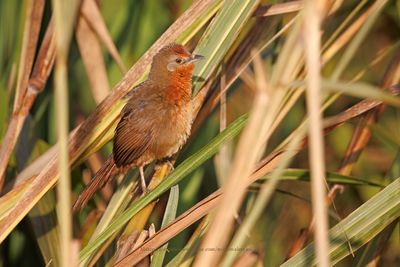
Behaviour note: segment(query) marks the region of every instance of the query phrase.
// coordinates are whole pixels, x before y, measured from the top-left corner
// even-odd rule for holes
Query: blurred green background
[[[130,67],[192,2],[187,0],[102,0],[100,6],[106,24],[126,66]],[[255,231],[251,233],[250,242],[258,250],[263,252],[265,266],[276,266],[281,263],[301,229],[307,226],[311,218],[311,210],[309,182],[280,182],[279,189],[257,225]],[[399,149],[400,141],[400,119],[398,110],[389,107],[377,125],[372,128],[373,138],[357,163],[352,175],[375,183],[386,184],[400,175],[400,169],[390,167],[400,165]],[[0,0],[0,140],[4,136],[12,108],[14,88],[8,86],[11,74],[19,62],[22,34],[24,23],[26,1],[16,0]],[[26,159],[33,158],[55,143],[53,80],[51,76],[43,93],[39,95],[21,134],[23,139],[14,152],[7,174],[8,178],[14,177],[26,164]],[[381,49],[399,43],[400,37],[399,1],[390,1],[352,61],[343,78],[350,79],[366,67]],[[74,37],[71,44],[68,61],[70,128],[71,130],[93,111],[96,105],[79,51],[78,46]],[[24,219],[8,238],[0,246],[0,266],[42,266],[43,262],[28,219]],[[211,160],[180,184],[181,195],[178,210],[180,214],[218,188],[218,184],[213,161]],[[326,136],[326,162],[328,171],[336,171],[340,165],[348,143],[356,126],[356,122],[351,121]],[[350,186],[337,198],[336,205],[338,214],[342,218],[355,209],[377,192],[379,188],[367,186]],[[253,91],[238,80],[228,93],[228,123],[249,110],[252,104]],[[269,145],[271,152],[301,121],[306,112],[303,98],[295,106],[275,133]],[[201,147],[217,134],[219,127],[218,109],[209,116],[196,138],[185,150],[180,158],[185,158]],[[382,256],[381,266],[400,266],[400,253],[399,226],[398,223],[390,242]],[[335,15],[327,19],[323,39],[327,39],[341,21],[347,17],[358,1],[346,0],[344,5]],[[378,86],[391,57],[387,55],[383,60],[368,70],[363,80]],[[110,89],[124,76],[104,48],[104,53]],[[172,258],[186,243],[193,227],[179,235],[170,242],[167,260]],[[347,96],[341,98],[327,111],[325,115],[336,114],[357,101]],[[77,184],[87,166],[83,164],[72,171],[73,189],[77,192],[82,186]],[[165,196],[160,202],[151,220],[159,228],[166,200]],[[264,53],[265,64],[270,66],[279,50],[275,49],[283,39],[276,40],[277,44]],[[299,154],[291,166],[295,168],[308,168],[307,151]],[[341,54],[340,52],[323,70],[324,75],[329,75]],[[51,12],[50,1],[47,0],[43,26],[48,24]],[[104,159],[112,149],[109,144],[102,150]],[[351,266],[352,259],[348,257],[339,266]],[[335,224],[338,216],[332,210],[331,225]],[[250,202],[256,193],[249,193],[247,197]],[[45,27],[43,27],[40,40],[43,36]],[[355,255],[361,255],[362,250]]]

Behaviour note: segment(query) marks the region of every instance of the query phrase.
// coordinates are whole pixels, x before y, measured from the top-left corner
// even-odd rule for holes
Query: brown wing
[[[128,166],[134,163],[139,157],[143,155],[148,148],[150,144],[151,138],[151,130],[148,124],[143,119],[141,112],[137,112],[137,114],[133,114],[134,110],[126,106],[122,112],[122,117],[116,128],[115,132],[113,153],[114,157],[115,164],[119,167],[124,166]]]

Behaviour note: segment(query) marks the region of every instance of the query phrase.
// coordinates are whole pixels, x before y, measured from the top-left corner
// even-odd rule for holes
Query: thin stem
[[[57,187],[58,197],[58,204],[57,208],[58,222],[60,226],[60,262],[62,267],[76,266],[77,260],[77,255],[73,255],[72,246],[72,232],[71,199],[70,173],[69,164],[68,135],[69,130],[68,123],[68,101],[67,58],[70,40],[71,39],[77,4],[75,0],[72,3],[59,0],[53,0],[53,5],[55,21],[56,51],[56,55],[55,76],[54,80],[55,84],[56,120],[58,147],[58,156],[59,182]]]
[[[320,64],[320,52],[321,48],[320,39],[320,27],[322,8],[317,5],[311,0],[305,2],[304,17],[304,27],[306,63],[308,72],[307,79],[307,95],[306,93],[308,115],[310,120],[309,125],[309,135],[310,139],[309,146],[310,151],[309,158],[311,173],[312,199],[312,205],[316,223],[315,239],[317,251],[316,252],[319,266],[326,267],[330,266],[329,259],[328,219],[327,208],[325,200],[326,195],[325,184],[325,168],[322,117],[320,110],[322,101],[320,91],[321,91]]]

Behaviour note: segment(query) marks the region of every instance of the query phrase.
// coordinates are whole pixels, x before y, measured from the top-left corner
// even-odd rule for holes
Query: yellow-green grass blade
[[[130,219],[125,228],[119,237],[117,243],[118,243],[117,247],[122,249],[119,252],[117,248],[114,258],[114,262],[117,262],[121,258],[122,258],[124,253],[120,254],[124,246],[130,246],[125,242],[129,239],[139,237],[145,228],[156,205],[157,201],[156,200],[148,204]],[[155,188],[160,184],[162,180],[166,178],[170,171],[168,164],[164,164],[154,169],[155,170],[150,182],[147,187],[149,191],[153,190]],[[151,165],[150,167],[145,170],[150,172],[155,168]],[[135,198],[129,203],[134,203],[137,198]],[[108,240],[110,241],[113,239],[112,237]]]
[[[340,184],[355,185],[365,185],[379,187],[383,187],[385,186],[377,182],[370,181],[363,179],[351,176],[342,175],[338,173],[332,172],[327,172],[325,177],[328,183]],[[285,169],[281,177],[280,175],[279,180],[291,180],[306,181],[310,181],[310,171],[306,169],[295,169],[291,168],[289,169]],[[271,175],[267,175],[263,178],[269,179]]]
[[[388,241],[393,234],[396,233],[396,225],[399,224],[395,221],[388,226],[380,233],[371,240],[366,246],[362,248],[362,252],[357,254],[353,262],[352,266],[357,267],[367,266],[369,262],[370,262],[380,254],[379,252],[386,246],[381,244],[387,244]],[[395,179],[400,175],[399,171],[400,163],[400,155],[398,152],[394,159],[390,168],[385,177],[386,180],[391,181]]]
[[[201,239],[205,232],[209,223],[210,217],[212,216],[208,215],[200,222],[200,223],[196,229],[183,249],[169,262],[164,266],[168,267],[181,266],[181,267],[185,266],[191,266],[191,264],[197,251],[200,244]]]
[[[128,197],[134,186],[136,185],[137,181],[135,178],[137,178],[138,171],[135,170],[133,174],[125,176],[123,180],[120,185],[114,193],[112,198],[107,208],[89,242],[91,241],[93,237],[97,236],[112,220],[115,216],[115,214],[120,213],[125,208],[129,201]],[[108,208],[112,206],[114,208]]]
[[[208,7],[207,11],[200,15],[198,19],[191,25],[178,37],[176,41],[179,43],[185,44],[189,42],[198,32],[200,32],[203,27],[217,12],[221,7],[224,1],[220,0],[216,0]]]
[[[31,224],[40,250],[43,258],[46,265],[51,263],[54,266],[60,266],[60,249],[58,245],[60,240],[59,235],[59,226],[57,216],[56,206],[57,200],[55,190],[53,189],[45,194],[31,210],[28,215]],[[50,147],[47,143],[41,140],[38,140],[30,156],[32,160],[45,152]],[[18,157],[22,158],[23,154]]]
[[[367,243],[373,238],[380,233],[383,229],[400,216],[400,178],[397,179],[365,203],[358,208],[329,231],[330,244],[331,244],[329,251],[332,264],[335,264],[345,257],[351,254],[348,242],[350,242],[353,251],[355,251]],[[293,257],[280,266],[313,266],[317,264],[315,254],[314,243],[311,243]]]
[[[176,216],[179,199],[179,187],[180,186],[176,185],[171,188],[164,216],[163,218],[161,227],[163,227],[175,219]],[[163,263],[166,251],[168,247],[168,243],[167,243],[154,252],[151,263],[150,267],[159,267],[163,266]]]
[[[322,88],[328,91],[335,92],[356,97],[372,99],[381,100],[388,104],[398,107],[400,106],[400,98],[396,96],[392,95],[378,87],[365,83],[361,83],[361,82],[349,84],[344,82],[339,82],[326,80],[322,80],[321,84]]]
[[[193,74],[199,78],[198,82],[194,85],[193,92],[195,96],[202,86],[203,86],[205,81],[217,67],[219,63],[223,58],[239,33],[243,26],[253,13],[260,1],[258,0],[235,0],[231,1],[225,1],[221,9],[203,36],[199,44],[196,48],[195,53],[202,55],[206,58],[198,63]]]
[[[363,99],[371,99],[380,100],[388,104],[396,107],[400,107],[400,99],[398,96],[391,94],[384,90],[376,86],[361,82],[353,83],[350,84],[346,82],[340,81],[323,80],[321,82],[321,86],[325,91],[334,93],[338,93],[355,97]],[[294,81],[291,85],[302,88],[306,83],[303,81]],[[398,94],[400,93],[400,87],[397,89],[399,92],[392,92]]]
[[[39,246],[41,253],[46,264],[50,263],[54,266],[60,266],[59,259],[59,255],[60,251],[59,246],[59,226],[57,221],[56,206],[56,197],[55,190],[49,190],[44,196],[37,204],[29,213],[29,218],[33,227],[37,242]]]

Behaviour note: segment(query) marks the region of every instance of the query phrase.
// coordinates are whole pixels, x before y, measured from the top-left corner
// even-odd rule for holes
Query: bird
[[[115,130],[113,140],[113,151],[103,165],[96,173],[79,196],[73,206],[74,212],[81,210],[98,190],[105,186],[109,180],[118,175],[127,173],[131,168],[139,168],[142,193],[147,193],[147,188],[143,170],[145,166],[155,160],[162,160],[170,158],[184,145],[190,134],[194,113],[194,105],[192,99],[192,79],[195,63],[205,57],[189,52],[185,46],[175,43],[171,43],[161,48],[153,57],[149,74],[147,80],[130,90],[125,97],[129,99],[120,114],[120,119]]]

